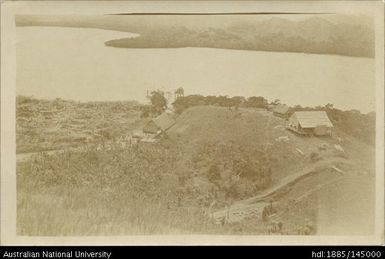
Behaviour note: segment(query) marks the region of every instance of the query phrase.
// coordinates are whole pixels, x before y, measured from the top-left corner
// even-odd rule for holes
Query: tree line
[[[186,109],[192,106],[203,105],[212,105],[225,107],[238,109],[239,107],[258,108],[266,108],[269,103],[268,100],[261,96],[254,96],[246,98],[247,97],[239,96],[230,97],[221,95],[219,96],[214,96],[192,95],[187,96],[178,98],[174,101],[173,106],[176,112],[179,113],[183,112]]]

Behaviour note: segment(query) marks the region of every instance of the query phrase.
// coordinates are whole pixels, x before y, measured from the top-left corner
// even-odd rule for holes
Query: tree
[[[174,93],[175,97],[175,101],[176,100],[181,97],[184,97],[184,89],[182,87],[178,88]]]
[[[264,97],[258,96],[260,97],[252,96],[247,99],[246,105],[247,107],[262,108],[267,107],[265,106],[269,103],[268,102]]]
[[[240,96],[235,96],[230,99],[231,101],[231,106],[234,106],[236,110],[240,107],[239,106],[245,102],[245,98]]]
[[[149,117],[150,113],[150,109],[147,107],[143,107],[142,109],[141,116],[139,117],[144,118],[145,118]]]
[[[161,113],[167,109],[167,100],[164,95],[164,92],[157,90],[158,91],[153,91],[152,90],[150,99],[153,107],[156,112]]]
[[[175,100],[172,104],[176,113],[180,114],[181,113],[186,109],[189,107],[188,101],[186,97],[179,97],[179,98]]]
[[[294,111],[299,111],[303,110],[303,107],[300,105],[295,105],[293,108]]]
[[[206,106],[207,105],[215,105],[217,102],[217,97],[215,96],[207,96],[205,99]]]
[[[189,107],[192,106],[200,105],[204,105],[205,103],[205,97],[201,95],[190,95],[182,98],[186,101],[186,102]]]
[[[219,105],[220,106],[227,106],[228,102],[228,100],[229,100],[227,96],[218,96],[217,98],[217,102]]]

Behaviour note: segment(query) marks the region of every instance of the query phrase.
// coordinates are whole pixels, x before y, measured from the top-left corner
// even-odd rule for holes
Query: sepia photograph
[[[204,235],[209,242],[210,236],[277,237],[310,237],[375,236],[379,227],[383,236],[383,141],[383,104],[383,62],[383,28],[374,12],[358,8],[348,11],[328,5],[324,10],[304,9],[283,11],[276,8],[224,9],[201,8],[199,12],[176,11],[161,8],[149,12],[126,8],[97,12],[48,12],[46,8],[32,12],[12,12],[13,39],[9,41],[14,49],[14,87],[9,90],[13,109],[12,116],[5,116],[2,106],[2,166],[5,154],[13,150],[13,171],[2,168],[2,184],[10,183],[4,179],[14,179],[13,207],[16,237],[58,237],[159,236],[171,237]],[[4,129],[4,118],[12,117],[11,136]],[[13,141],[14,145],[10,150],[4,147]],[[2,99],[5,86],[2,81]]]

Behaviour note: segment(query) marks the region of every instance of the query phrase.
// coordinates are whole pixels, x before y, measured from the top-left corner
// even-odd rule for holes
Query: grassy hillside
[[[319,216],[319,200],[323,198],[323,188],[329,188],[329,196],[333,193],[343,198],[340,189],[328,185],[329,181],[344,186],[348,179],[373,179],[374,172],[373,165],[373,148],[337,131],[332,138],[300,137],[284,129],[285,121],[265,111],[242,108],[236,111],[214,106],[196,106],[187,109],[177,118],[177,122],[160,142],[125,146],[114,144],[108,149],[98,149],[91,145],[83,151],[69,150],[63,153],[42,153],[17,164],[18,215],[17,228],[19,235],[94,235],[210,233],[215,234],[315,234]],[[235,209],[232,222],[217,224],[222,219],[209,217],[213,212],[222,210],[227,206]],[[260,196],[279,185],[284,186],[256,203],[255,197]],[[277,230],[274,222],[281,222],[284,228]],[[291,181],[297,174],[304,175],[295,181]],[[88,109],[89,114],[95,112],[96,106]],[[367,192],[363,189],[363,196],[371,201],[372,197],[366,197]],[[334,145],[340,145],[345,151],[337,150]],[[272,209],[262,215],[272,204]],[[367,180],[367,188],[372,185]],[[126,127],[135,127],[135,123]]]
[[[346,111],[334,108],[332,104],[328,104],[324,106],[310,107],[304,107],[297,105],[288,108],[288,116],[290,116],[296,111],[325,111],[336,129],[353,137],[360,141],[364,142],[373,146],[375,145],[375,123],[376,117],[375,112],[364,114],[357,110],[348,110]],[[258,108],[265,110],[269,108],[269,101],[263,97],[259,96],[252,96],[247,98],[240,96],[229,97],[227,96],[214,96],[192,95],[187,95],[189,96],[180,97],[172,104],[174,107],[176,112],[179,113],[190,107],[202,105],[211,105],[230,108],[236,110],[240,107],[247,108]]]

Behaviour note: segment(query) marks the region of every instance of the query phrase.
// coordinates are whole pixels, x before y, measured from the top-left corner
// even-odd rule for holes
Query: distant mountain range
[[[113,39],[106,42],[106,46],[125,48],[169,48],[198,47],[266,51],[296,52],[322,54],[331,54],[361,57],[374,57],[374,31],[373,20],[366,16],[328,15],[312,15],[307,18],[295,19],[284,18],[277,16],[266,18],[237,15],[231,15],[223,17],[197,16],[139,16],[120,15],[90,16],[23,16],[17,16],[16,22],[17,26],[51,26],[96,28],[139,33],[140,37],[133,38]]]

